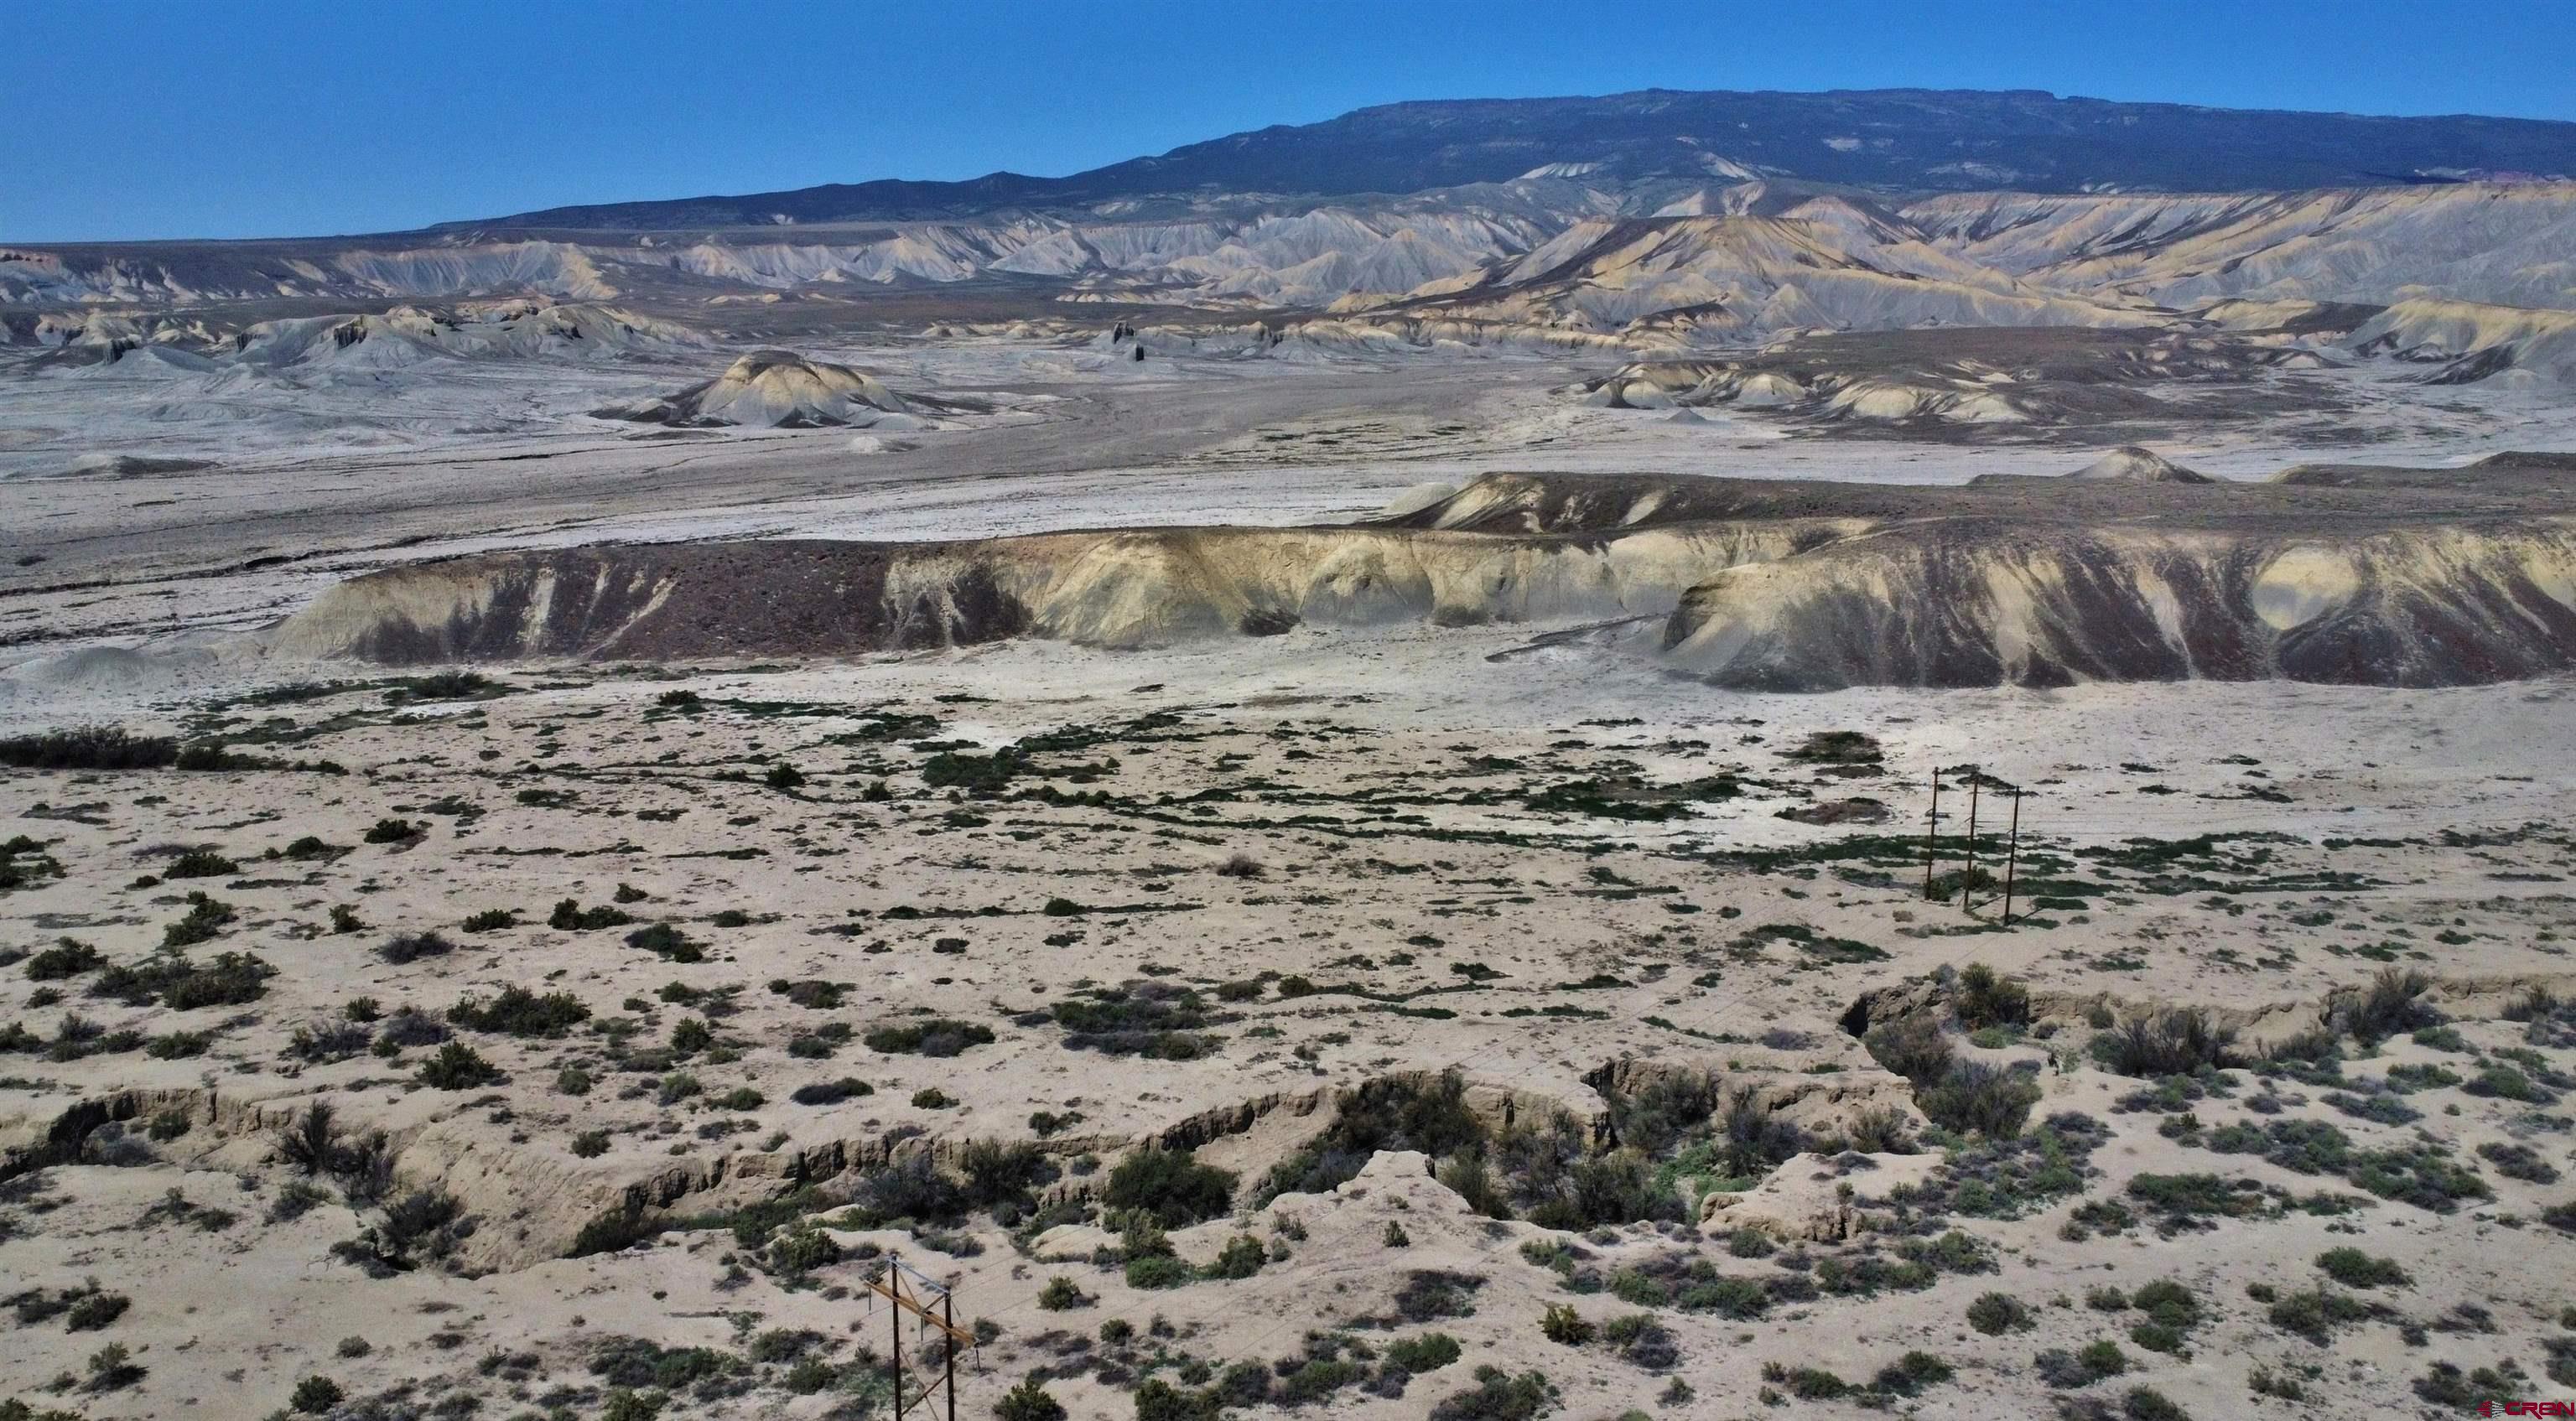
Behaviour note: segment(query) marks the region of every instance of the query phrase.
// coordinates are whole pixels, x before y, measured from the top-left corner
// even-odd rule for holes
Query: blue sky
[[[512,0],[12,0],[0,25],[12,58],[0,94],[0,241],[366,233],[562,204],[767,190],[880,177],[964,178],[1002,168],[1051,176],[1271,123],[1301,123],[1396,99],[1602,93],[1649,87],[1772,89],[1903,86],[2042,89],[2104,98],[2399,114],[2470,112],[2576,120],[2576,3],[2217,0],[1615,5],[1313,0],[1284,3],[821,3]]]

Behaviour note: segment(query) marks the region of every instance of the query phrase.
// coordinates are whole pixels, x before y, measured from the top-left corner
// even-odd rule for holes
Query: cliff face
[[[603,547],[494,554],[398,569],[341,584],[272,632],[272,645],[289,654],[408,663],[532,657],[669,657],[739,654],[842,654],[977,643],[1021,635],[1136,649],[1207,637],[1276,634],[1302,624],[1348,627],[1409,621],[1451,625],[1669,614],[1687,589],[1737,562],[1777,558],[1855,525],[1785,520],[1659,528],[1620,538],[1483,535],[1384,528],[1111,530],[948,544],[890,545],[805,541]]]
[[[280,653],[407,664],[468,660],[850,654],[972,644],[1022,636],[1128,649],[1320,627],[1550,623],[1667,616],[1662,653],[1675,667],[1734,688],[1817,690],[1869,684],[1962,686],[2195,677],[2435,686],[2538,676],[2576,668],[2576,513],[2566,512],[2555,461],[2538,456],[2446,471],[2348,469],[2338,481],[2216,485],[2110,479],[2018,480],[1948,489],[1639,477],[1493,476],[1384,523],[1328,527],[1126,529],[914,545],[802,541],[620,546],[490,554],[392,570],[341,584],[266,635]]]
[[[1667,625],[1665,655],[1716,684],[1745,689],[1822,690],[1869,684],[1944,686],[2059,685],[2081,680],[2259,679],[2416,686],[2482,682],[2557,673],[2576,665],[2576,521],[2477,524],[2343,536],[2239,530],[2194,533],[2138,529],[2041,528],[1974,522],[1890,529],[1778,562],[1731,570],[1691,590]]]

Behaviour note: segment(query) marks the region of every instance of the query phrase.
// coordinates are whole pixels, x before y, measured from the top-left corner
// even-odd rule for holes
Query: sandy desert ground
[[[893,1257],[955,1289],[958,1415],[1025,1417],[1036,1387],[1078,1417],[1734,1418],[1767,1415],[2229,1417],[2289,1406],[2452,1415],[2479,1399],[2576,1395],[2569,1090],[2576,1090],[2569,681],[2417,687],[2206,681],[1784,695],[1722,689],[1657,661],[1645,620],[1326,625],[1125,650],[1035,638],[825,659],[523,659],[460,669],[291,660],[257,632],[352,575],[498,549],[787,536],[916,541],[1111,526],[1332,523],[1493,472],[1667,473],[1910,484],[2067,472],[2102,452],[2079,436],[1991,442],[1829,437],[1754,413],[1598,408],[1571,394],[1604,365],[1566,358],[1113,362],[1055,340],[946,337],[818,352],[975,407],[857,449],[848,428],[640,437],[577,412],[713,374],[717,354],[642,372],[507,366],[394,396],[438,407],[411,432],[199,428],[12,398],[5,459],[41,475],[98,448],[217,467],[0,482],[0,736],[40,760],[52,731],[116,724],[139,766],[0,771],[1,1376],[6,1416],[876,1416],[939,1345],[866,1292]],[[2319,374],[2319,411],[2199,431],[2158,451],[2225,479],[2338,460],[2453,465],[2500,451],[2576,449],[2564,402],[2517,391],[2429,391],[2371,363]],[[533,410],[516,431],[453,432],[484,403]],[[2017,787],[2012,920],[1997,900]]]

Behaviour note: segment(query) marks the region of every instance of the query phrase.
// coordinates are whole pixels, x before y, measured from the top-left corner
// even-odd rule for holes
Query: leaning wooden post
[[[950,1335],[946,1340],[946,1359],[945,1380],[947,1395],[947,1421],[956,1421],[956,1395],[954,1385],[955,1362],[958,1345],[955,1333],[952,1295],[943,1294],[943,1320],[947,1324]]]
[[[1967,840],[1961,902],[1962,911],[1972,911],[1971,895],[1973,890],[1974,860],[1979,781],[1982,777],[1982,767],[1971,767],[1971,803],[1967,831]]]
[[[1939,771],[1936,765],[1932,775],[1931,811],[1927,817],[1927,836],[1923,896],[1928,900],[1933,897],[1933,882],[1937,851],[1937,834]]]
[[[2023,791],[2017,785],[2013,791],[2010,836],[2008,843],[2007,870],[2004,883],[2002,921],[2008,927],[2010,923],[2015,872],[2017,859],[2018,810]]]
[[[900,1285],[899,1258],[889,1253],[887,1275],[890,1303],[889,1309],[892,1331],[895,1421],[901,1421],[904,1413],[901,1338],[902,1309],[893,1295]]]

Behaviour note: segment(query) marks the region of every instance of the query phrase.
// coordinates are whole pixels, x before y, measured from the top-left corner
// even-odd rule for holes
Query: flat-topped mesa
[[[1858,523],[1796,519],[1662,528],[1616,539],[1491,535],[1374,527],[1142,529],[1048,534],[943,544],[877,544],[807,540],[609,546],[486,554],[392,569],[340,584],[266,635],[281,653],[408,664],[531,657],[833,655],[971,644],[1024,635],[1116,648],[1140,648],[1206,638],[1279,634],[1294,627],[1536,622],[1668,615],[1686,590],[1736,562],[1772,559],[1860,528]]]
[[[1958,687],[2172,679],[2264,679],[2399,686],[2467,685],[2576,670],[2576,519],[2474,522],[2322,535],[2277,521],[2194,531],[2142,524],[2089,527],[1964,519],[1897,525],[1778,562],[1730,570],[1691,590],[1666,627],[1665,656],[1720,686],[1767,690],[1826,690],[1880,684]]]
[[[1718,685],[1811,691],[1857,685],[1980,686],[2107,680],[2272,678],[2384,685],[2465,685],[2576,669],[2576,527],[2555,459],[2516,455],[2445,471],[2360,471],[2349,482],[2182,485],[2163,478],[2021,479],[1943,488],[1647,476],[1490,476],[1405,499],[1407,510],[1372,523],[1318,527],[1113,529],[934,544],[795,541],[611,546],[486,554],[394,569],[342,584],[264,636],[276,652],[410,664],[483,659],[839,655],[972,644],[1023,636],[1126,650],[1320,627],[1574,623],[1665,617],[1664,658]]]

